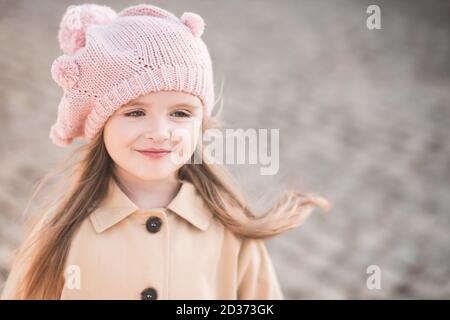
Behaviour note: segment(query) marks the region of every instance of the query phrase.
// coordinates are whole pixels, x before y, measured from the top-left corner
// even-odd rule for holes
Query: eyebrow
[[[124,108],[138,106],[152,106],[152,104],[139,101],[134,101],[136,102],[130,102],[122,106],[121,108]],[[197,105],[195,105],[188,103],[179,103],[174,105],[171,107],[176,107],[187,106],[196,109],[201,108]]]

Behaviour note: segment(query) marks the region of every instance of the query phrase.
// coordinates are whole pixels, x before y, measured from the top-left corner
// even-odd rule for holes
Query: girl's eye
[[[133,111],[125,114],[125,116],[130,117],[138,117],[136,116],[135,116],[137,112],[138,113],[144,113],[143,111],[137,110],[135,111]]]
[[[140,110],[136,110],[125,114],[125,116],[130,117],[139,117],[139,114],[141,114],[145,115],[146,114],[142,111]],[[176,117],[191,117],[191,116],[188,112],[182,111],[176,111],[171,114],[175,116]]]
[[[174,111],[176,112],[171,113],[175,115],[175,117],[188,117],[192,116],[188,113],[183,111]]]

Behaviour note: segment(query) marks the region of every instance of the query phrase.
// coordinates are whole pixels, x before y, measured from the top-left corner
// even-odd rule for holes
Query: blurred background
[[[203,37],[212,55],[217,96],[223,83],[224,120],[229,128],[280,128],[280,169],[276,176],[260,176],[258,165],[230,165],[257,210],[264,211],[286,191],[292,189],[317,193],[332,201],[333,209],[328,214],[318,210],[302,225],[266,242],[287,299],[354,299],[450,298],[450,1],[298,1],[174,0],[147,2],[171,11],[179,17],[186,11],[198,13],[205,19],[206,27]],[[68,5],[83,3],[78,1],[25,0],[0,0],[0,264],[0,291],[8,274],[13,252],[22,239],[22,214],[36,179],[54,166],[69,150],[53,146],[48,137],[50,127],[56,119],[57,105],[63,91],[51,80],[50,67],[54,59],[61,54],[56,37],[60,20]],[[371,3],[381,7],[381,31],[366,28],[367,8]],[[381,290],[369,290],[366,284],[369,265],[377,265],[381,271]],[[96,1],[117,11],[141,1]]]

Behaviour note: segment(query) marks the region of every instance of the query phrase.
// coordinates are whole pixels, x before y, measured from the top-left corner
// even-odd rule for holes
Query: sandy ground
[[[180,16],[185,10],[202,14],[207,24],[204,36],[213,58],[217,92],[224,81],[225,119],[231,128],[280,128],[280,170],[276,176],[260,176],[258,165],[230,166],[231,170],[238,175],[256,208],[264,209],[289,188],[316,192],[329,198],[334,204],[332,214],[315,214],[301,227],[268,241],[268,246],[287,299],[340,298],[450,298],[450,145],[447,140],[450,135],[450,3],[446,1],[392,1],[388,3],[369,1],[295,1],[152,1]],[[62,93],[50,76],[50,64],[60,53],[56,37],[59,21],[66,7],[73,2],[40,0],[37,8],[35,2],[0,0],[0,162],[0,289],[6,279],[12,254],[22,238],[21,216],[33,182],[69,151],[52,145],[48,137],[48,130],[56,118],[56,107]],[[369,4],[379,4],[382,11],[382,30],[366,29],[366,9]],[[369,290],[366,286],[368,265],[381,267],[381,290]],[[123,1],[102,1],[118,11],[137,2]]]

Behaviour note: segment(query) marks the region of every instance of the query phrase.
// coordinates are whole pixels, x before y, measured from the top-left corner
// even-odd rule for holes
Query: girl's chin
[[[179,167],[188,161],[190,159],[186,159],[183,163],[183,160],[179,158],[171,157],[170,155],[165,157],[157,159],[147,158],[139,159],[139,163],[143,166],[148,167],[146,166],[150,166],[154,168],[158,167],[159,168],[175,168]]]
[[[135,171],[136,174],[148,176],[164,176],[168,174],[173,173],[180,166],[177,166],[168,161],[140,161],[135,164],[129,166],[131,171]]]
[[[160,172],[157,174],[154,173],[156,172],[143,172],[135,173],[135,176],[139,178],[140,180],[149,181],[158,180],[162,180],[166,179],[173,174],[173,171],[169,172]]]

